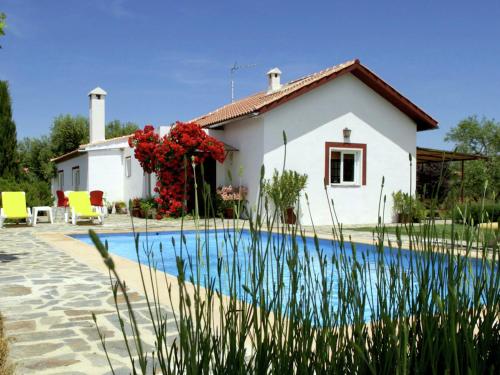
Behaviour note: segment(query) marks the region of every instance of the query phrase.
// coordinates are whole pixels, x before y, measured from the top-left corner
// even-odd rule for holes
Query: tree
[[[469,161],[464,164],[464,194],[468,197],[475,199],[480,199],[483,195],[485,183],[488,182],[487,196],[493,199],[498,199],[498,188],[500,185],[500,123],[492,119],[483,118],[480,120],[475,116],[471,116],[461,121],[456,127],[454,127],[450,130],[445,137],[445,141],[450,141],[455,143],[457,152],[463,152],[483,155],[488,157],[488,160]],[[458,169],[457,165],[454,169]]]
[[[53,153],[57,156],[67,153],[76,149],[82,144],[88,143],[89,139],[89,127],[87,118],[79,115],[78,116],[64,115],[60,115],[55,118],[51,129],[50,138]]]
[[[6,25],[5,23],[6,15],[2,12],[0,12],[0,36],[6,35],[5,34],[4,30]],[[1,49],[1,44],[0,47]]]
[[[132,122],[121,123],[119,120],[113,120],[106,125],[105,134],[106,139],[118,137],[126,135],[130,135],[139,129],[138,125]]]
[[[50,160],[54,155],[51,147],[50,138],[46,136],[43,136],[39,138],[24,138],[18,145],[18,151],[21,169],[22,169],[23,175],[33,176],[41,180],[49,181],[55,175],[55,165]]]
[[[16,126],[12,118],[11,101],[9,91],[8,82],[4,81],[0,81],[0,177],[14,176],[18,173],[17,164],[17,159],[16,150],[17,138]]]

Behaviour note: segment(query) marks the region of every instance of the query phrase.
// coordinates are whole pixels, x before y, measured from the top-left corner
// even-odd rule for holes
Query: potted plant
[[[117,214],[126,214],[127,212],[127,208],[125,202],[121,201],[117,201],[116,203],[115,201],[115,210]]]
[[[393,211],[396,216],[397,222],[402,223],[418,222],[424,218],[426,214],[425,206],[417,197],[412,197],[408,194],[401,191],[392,192],[393,202]]]
[[[150,199],[144,199],[140,201],[140,209],[141,217],[150,219],[156,216],[156,203],[154,199],[152,198],[148,198]]]
[[[275,170],[271,179],[265,181],[264,186],[264,190],[271,200],[276,208],[281,214],[283,222],[290,224],[295,224],[297,219],[295,212],[295,207],[301,192],[305,187],[307,183],[307,174],[299,174],[297,171],[284,170],[281,175],[277,170]]]
[[[217,207],[222,216],[226,218],[232,218],[239,217],[239,212],[235,212],[235,210],[240,211],[245,201],[248,190],[245,186],[236,187],[230,186],[224,186],[218,187],[216,191],[217,197]]]
[[[141,199],[139,198],[134,198],[130,201],[129,208],[130,206],[131,215],[134,217],[141,217]]]

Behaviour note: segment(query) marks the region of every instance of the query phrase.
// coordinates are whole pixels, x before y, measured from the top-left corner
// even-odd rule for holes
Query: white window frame
[[[72,168],[72,189],[75,191],[79,191],[80,187],[80,167],[78,166]]]
[[[125,176],[127,177],[131,177],[132,169],[132,165],[131,156],[127,156],[129,157],[125,157]]]
[[[329,186],[362,186],[363,162],[362,164],[363,156],[363,149],[357,148],[346,148],[330,147],[329,150]],[[343,179],[344,154],[354,154],[355,158],[354,167],[354,181],[350,181],[344,182]],[[331,172],[332,152],[337,152],[341,155],[340,159],[341,163],[340,168],[340,183],[335,183],[331,182]]]

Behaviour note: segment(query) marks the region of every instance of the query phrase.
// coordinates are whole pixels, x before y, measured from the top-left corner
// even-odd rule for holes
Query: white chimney
[[[90,138],[90,143],[98,142],[105,140],[105,97],[107,94],[104,90],[99,87],[97,87],[89,93],[89,116]]]
[[[268,91],[266,92],[270,93],[278,90],[281,88],[280,77],[282,72],[277,68],[274,68],[267,72],[268,80]]]

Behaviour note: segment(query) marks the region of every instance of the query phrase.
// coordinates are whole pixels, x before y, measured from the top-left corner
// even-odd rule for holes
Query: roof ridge
[[[316,72],[314,72],[296,79],[291,81],[287,82],[287,84],[293,84],[311,77],[324,74],[328,71],[332,70],[337,69],[342,66],[346,66],[351,65],[359,61],[358,59],[352,59],[354,60],[349,60],[345,62],[328,67]]]
[[[271,92],[259,92],[248,96],[231,103],[226,104],[192,120],[198,123],[203,127],[216,126],[252,114],[261,114],[286,102],[344,74],[350,73],[367,85],[415,121],[419,130],[434,129],[438,123],[417,106],[367,68],[362,65],[359,59],[353,59],[341,63],[301,77],[283,84],[280,88]]]
[[[317,72],[301,77],[283,84],[281,88],[272,92],[260,91],[226,104],[211,111],[203,115],[193,118],[190,122],[203,122],[202,120],[212,116],[216,116],[222,112],[225,111],[229,112],[224,121],[239,117],[238,113],[232,113],[231,109],[236,108],[234,112],[238,112],[238,106],[244,107],[244,114],[247,114],[259,109],[280,97],[286,95],[288,91],[293,91],[294,86],[314,77],[323,75],[330,71],[338,70],[360,61],[357,59],[352,59],[344,62],[340,64],[334,65]],[[252,99],[258,100],[260,98],[262,103],[252,104]]]
[[[286,90],[290,91],[289,93],[284,95],[285,96],[294,92],[295,85],[299,85],[309,80],[311,81],[304,86],[304,87],[323,78],[327,77],[335,73],[356,63],[360,63],[358,59],[353,59],[340,64],[334,65],[319,71],[315,72],[296,80],[286,84],[279,90],[270,94],[270,95],[277,94],[281,93],[282,95]],[[267,105],[275,101],[275,98],[269,98],[270,100],[261,104],[259,108],[265,107]]]

